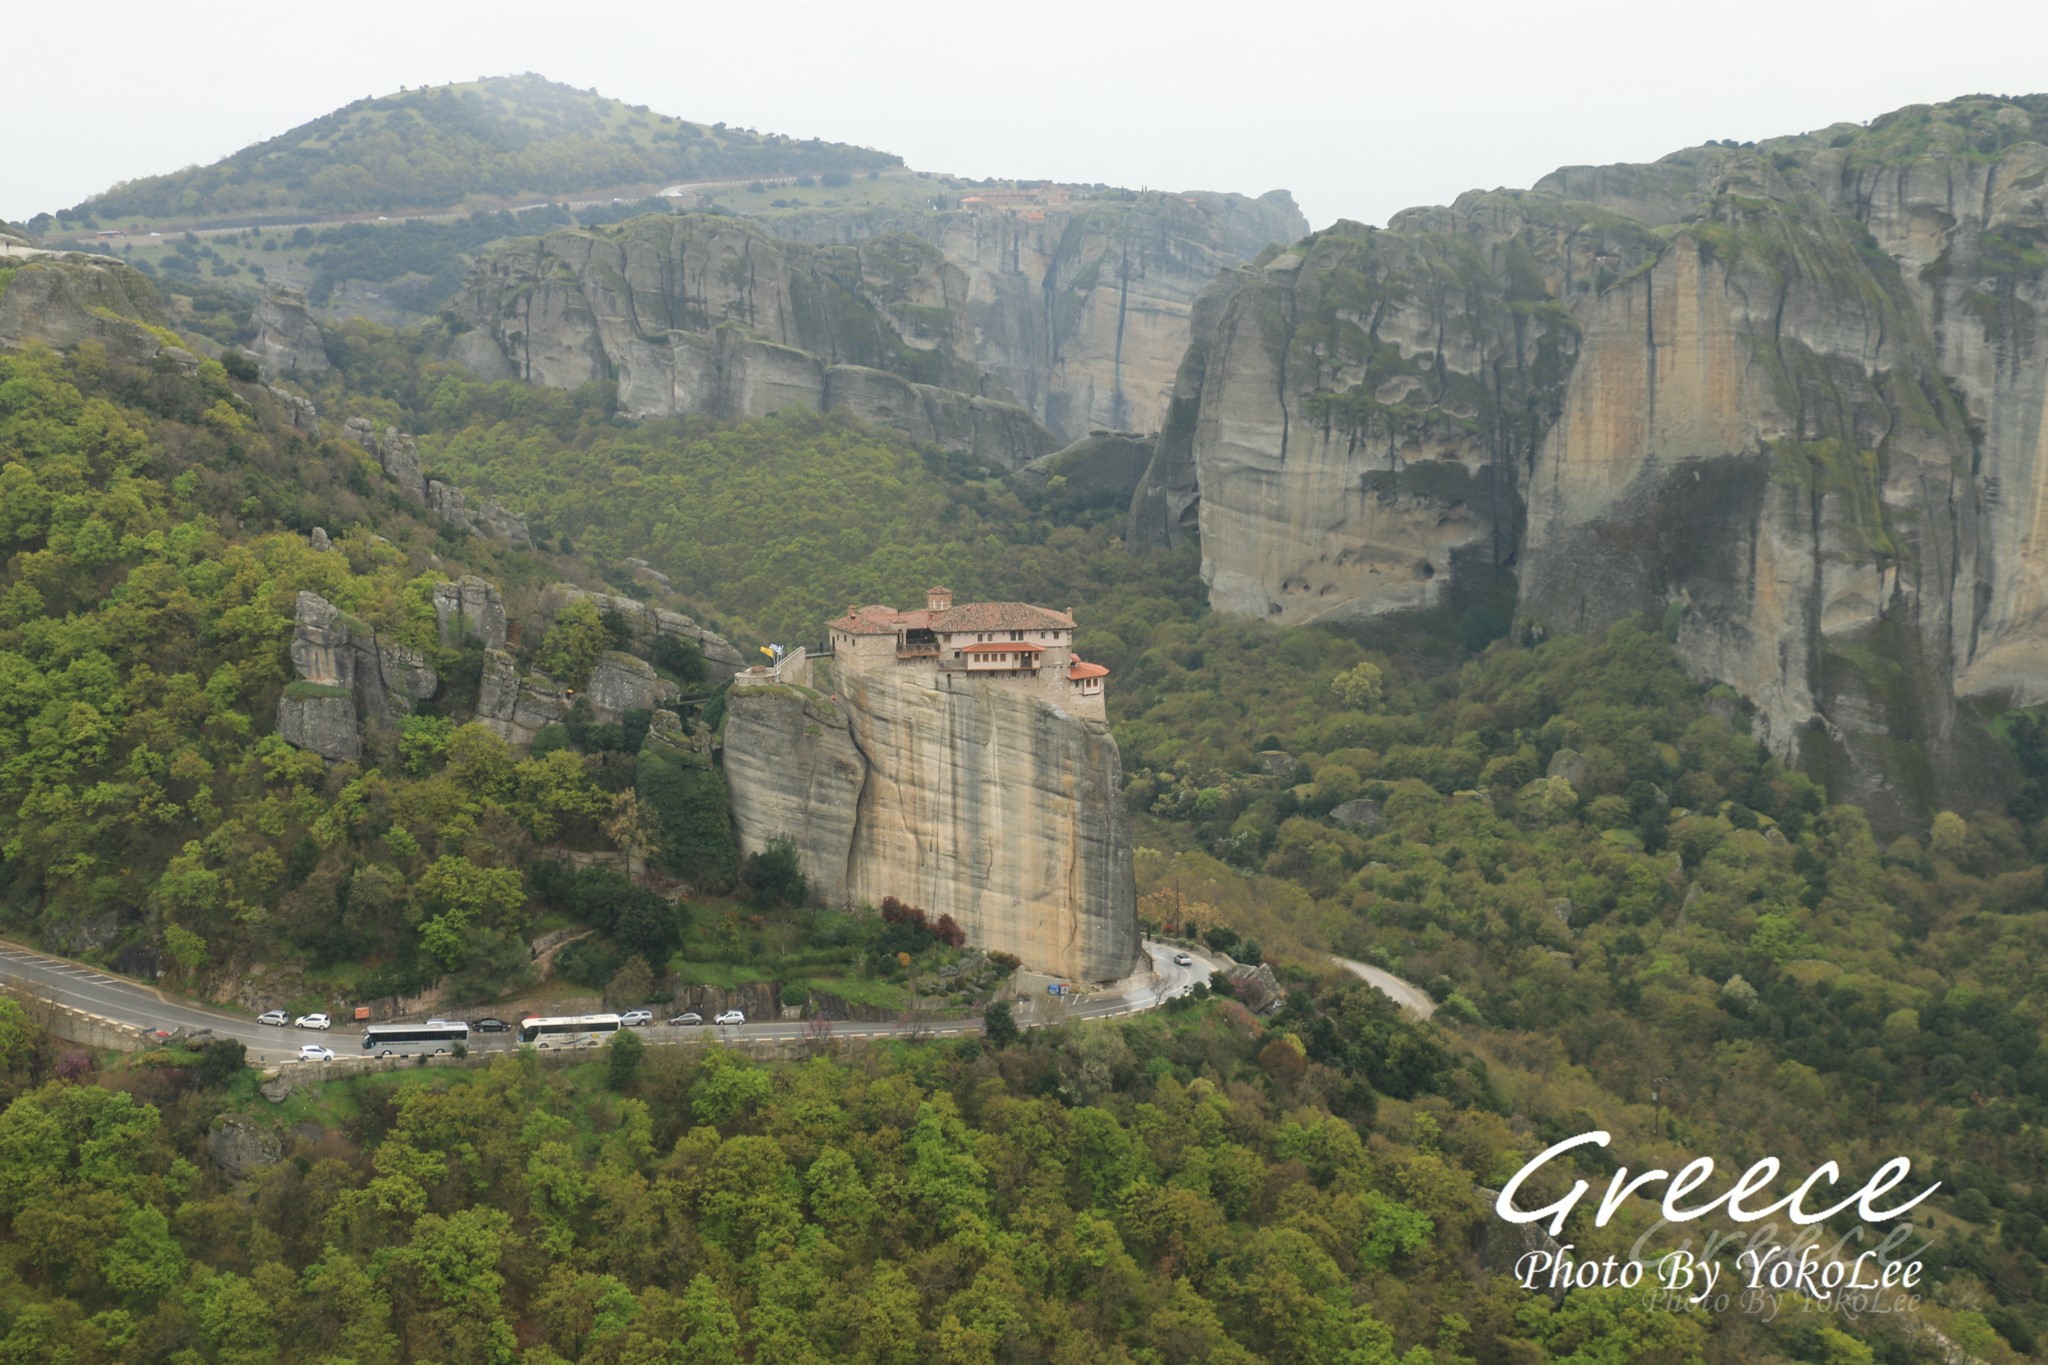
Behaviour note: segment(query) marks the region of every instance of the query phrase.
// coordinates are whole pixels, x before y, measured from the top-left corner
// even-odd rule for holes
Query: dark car
[[[480,1033],[499,1033],[511,1031],[512,1026],[506,1021],[492,1017],[487,1017],[473,1021],[471,1025],[472,1031]]]

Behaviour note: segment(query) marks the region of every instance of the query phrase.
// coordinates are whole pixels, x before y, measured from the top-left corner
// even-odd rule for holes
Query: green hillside
[[[102,220],[268,216],[292,210],[324,214],[446,208],[476,197],[562,196],[623,186],[706,178],[863,172],[899,165],[900,158],[870,149],[689,122],[529,75],[408,91],[359,101],[212,164],[119,184],[61,216]]]

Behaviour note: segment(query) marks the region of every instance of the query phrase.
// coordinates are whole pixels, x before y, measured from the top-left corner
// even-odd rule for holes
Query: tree
[[[446,970],[456,971],[470,959],[472,946],[470,936],[475,930],[507,928],[526,902],[526,894],[520,874],[511,868],[482,868],[457,855],[446,855],[438,859],[418,880],[417,901],[425,918],[420,926],[420,946]]]
[[[786,838],[771,839],[763,851],[747,856],[743,878],[755,904],[767,907],[802,905],[808,895],[808,882],[801,869],[798,850],[793,840]]]
[[[1383,696],[1383,677],[1381,668],[1368,661],[1362,661],[1352,668],[1337,675],[1332,683],[1332,690],[1346,708],[1370,712],[1379,708]]]
[[[986,1037],[991,1045],[999,1048],[1011,1046],[1020,1038],[1021,1033],[1015,1021],[1011,1004],[1006,999],[990,1002],[984,1011],[984,1028]]]
[[[203,1050],[195,1078],[199,1084],[209,1087],[221,1087],[230,1083],[246,1069],[246,1047],[241,1041],[232,1039],[217,1039]]]
[[[673,1357],[680,1365],[729,1365],[743,1358],[743,1340],[735,1314],[710,1277],[700,1272],[694,1275],[681,1298],[680,1310],[684,1332]]]
[[[0,1102],[11,1098],[32,1082],[38,1050],[37,1032],[32,1026],[27,1012],[19,1001],[0,995]]]
[[[651,650],[652,661],[655,666],[671,673],[679,683],[687,686],[702,682],[706,671],[704,657],[701,650],[694,641],[670,634],[656,635]]]
[[[716,773],[650,746],[639,755],[636,770],[637,792],[661,832],[667,866],[702,890],[719,892],[729,889],[737,878],[738,860],[724,783]]]
[[[646,1051],[646,1046],[638,1034],[630,1030],[620,1029],[608,1047],[607,1076],[609,1088],[622,1093],[631,1089]]]
[[[619,894],[611,921],[613,936],[625,951],[645,959],[648,964],[665,963],[681,943],[686,923],[687,910],[650,888],[627,884]]]
[[[606,986],[605,995],[607,1002],[616,1005],[637,1006],[643,1004],[653,991],[653,974],[646,960],[636,954],[627,958]]]
[[[586,686],[597,664],[612,643],[599,610],[586,599],[579,599],[558,613],[535,655],[535,665],[550,677],[566,686],[579,689]]]

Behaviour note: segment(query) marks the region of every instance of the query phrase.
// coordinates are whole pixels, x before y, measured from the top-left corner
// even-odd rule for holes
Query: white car
[[[327,1030],[331,1028],[331,1018],[325,1013],[311,1013],[298,1017],[294,1022],[294,1026],[301,1029]]]
[[[1193,958],[1189,953],[1183,952],[1175,954],[1174,961],[1176,965],[1185,967],[1193,965]]]
[[[283,1028],[291,1022],[291,1017],[286,1010],[272,1010],[262,1014],[257,1021],[261,1025]]]
[[[651,1011],[644,1009],[636,1009],[623,1013],[620,1017],[621,1025],[627,1027],[643,1027],[651,1024],[653,1017]]]
[[[305,1044],[298,1049],[298,1061],[335,1061],[337,1055],[333,1049],[316,1044]]]
[[[713,1021],[717,1025],[743,1025],[746,1021],[744,1013],[736,1008],[718,1014]]]

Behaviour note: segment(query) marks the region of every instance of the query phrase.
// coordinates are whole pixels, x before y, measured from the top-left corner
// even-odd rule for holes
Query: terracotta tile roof
[[[960,652],[969,653],[1022,652],[1034,653],[1043,651],[1045,646],[1033,643],[1019,642],[986,642],[963,646]]]
[[[1111,671],[1105,666],[1076,659],[1070,667],[1069,676],[1071,680],[1078,681],[1085,679],[1105,677]]]
[[[853,635],[895,635],[897,627],[891,619],[863,614],[863,610],[857,610],[846,616],[829,620],[826,625],[830,628]]]
[[[1019,602],[985,602],[965,604],[929,613],[929,628],[938,632],[955,632],[1030,629],[1039,630],[1074,629],[1074,622],[1070,614]]]

